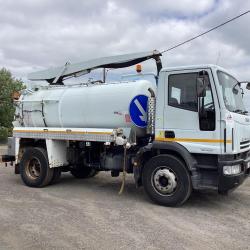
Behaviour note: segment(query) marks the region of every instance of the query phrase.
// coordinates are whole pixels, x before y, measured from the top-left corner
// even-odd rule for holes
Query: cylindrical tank
[[[146,127],[132,121],[142,119],[142,125],[145,118],[145,105],[140,104],[136,97],[145,96],[150,97],[149,87],[155,91],[156,87],[155,83],[145,80],[140,80],[136,81],[104,84],[88,85],[60,86],[62,87],[50,86],[46,88],[41,88],[36,91],[22,95],[20,99],[20,103],[17,108],[16,114],[20,119],[22,126],[30,127],[87,128],[131,128],[135,131],[137,136],[141,136],[145,134]],[[134,109],[138,108],[131,117],[131,104],[134,100]]]

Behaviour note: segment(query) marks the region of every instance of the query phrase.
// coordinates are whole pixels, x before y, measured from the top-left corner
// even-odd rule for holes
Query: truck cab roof
[[[214,64],[199,64],[197,65],[185,65],[181,66],[167,67],[164,68],[160,71],[168,71],[166,72],[173,71],[178,71],[187,70],[202,69],[206,69],[219,70],[228,72],[228,70],[224,69],[224,68]]]

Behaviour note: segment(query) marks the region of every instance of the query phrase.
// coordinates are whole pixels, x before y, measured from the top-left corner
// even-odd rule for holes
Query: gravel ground
[[[7,146],[5,145],[0,144],[0,157],[3,153],[4,155],[7,151]]]
[[[76,180],[69,174],[64,174],[58,184],[40,189],[31,188],[24,186],[19,176],[14,174],[13,167],[5,167],[0,163],[0,249],[142,249],[250,249],[250,178],[243,185],[228,196],[222,196],[212,193],[195,193],[181,208],[174,208],[162,207],[151,203],[144,193],[142,188],[137,190],[134,185],[132,177],[128,177],[124,193],[120,196],[118,195],[121,179],[111,177],[106,173],[101,173],[92,179],[84,180]]]

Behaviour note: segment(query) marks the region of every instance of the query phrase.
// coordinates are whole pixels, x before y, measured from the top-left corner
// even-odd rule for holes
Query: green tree
[[[0,140],[2,140],[6,139],[7,135],[10,135],[12,130],[12,122],[14,117],[15,109],[15,108],[13,104],[12,95],[15,91],[19,91],[23,89],[24,87],[23,82],[20,80],[14,78],[9,70],[8,70],[4,68],[0,69]]]

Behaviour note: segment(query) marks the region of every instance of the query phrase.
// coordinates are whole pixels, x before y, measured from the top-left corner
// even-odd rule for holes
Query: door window
[[[207,77],[207,82],[204,87],[205,94],[198,98],[197,93],[197,79],[199,75],[199,72],[194,72],[190,73],[185,73],[175,74],[169,75],[168,82],[168,105],[177,108],[191,111],[198,112],[199,118],[199,122],[200,130],[205,131],[215,131],[215,108],[212,93],[211,86],[209,80],[208,74],[209,73],[205,72],[205,76]],[[204,74],[204,71],[201,72]]]
[[[170,75],[168,81],[169,81],[168,90],[168,103],[169,105],[177,108],[184,109],[197,112],[198,110],[198,100],[197,96],[196,85],[197,73],[184,73],[180,74],[176,74]]]
[[[200,130],[205,131],[214,131],[215,129],[215,108],[212,93],[210,82],[206,87],[205,96],[203,97],[199,97],[199,116],[200,126]]]

